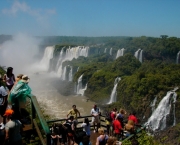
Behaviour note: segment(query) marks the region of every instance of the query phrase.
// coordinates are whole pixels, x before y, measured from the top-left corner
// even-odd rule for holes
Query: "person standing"
[[[79,111],[76,107],[76,105],[73,105],[71,111],[70,109],[67,115],[67,119],[69,115],[72,116],[74,116],[74,121],[75,129],[77,124],[78,124],[78,122],[77,118],[79,114],[79,118],[81,116]]]
[[[7,122],[5,126],[5,141],[7,145],[22,145],[22,138],[21,134],[22,130],[22,125],[20,121],[14,118],[14,111],[11,109],[7,109],[9,110],[6,110],[5,114],[3,115],[7,117]]]
[[[104,133],[104,129],[103,128],[99,128],[98,131],[99,135],[96,140],[96,145],[106,145],[107,141],[109,137],[109,136]]]
[[[128,120],[132,120],[136,126],[138,124],[138,120],[136,116],[136,112],[134,110],[133,113],[129,115]]]
[[[83,131],[87,133],[85,134],[90,137],[91,132],[90,127],[90,123],[88,118],[86,117],[81,125],[82,128],[83,126]]]
[[[101,113],[99,107],[98,109],[97,105],[94,105],[92,109],[91,108],[92,121],[94,129],[94,132],[98,132],[98,128],[100,127],[100,118],[99,118]],[[95,126],[97,123],[97,127],[95,130]]]
[[[15,80],[15,75],[13,73],[13,68],[12,67],[8,67],[7,70],[6,75],[5,73],[3,79],[6,84],[6,85],[9,90],[9,92],[12,88],[14,84]]]
[[[1,117],[3,117],[3,122],[5,125],[5,117],[3,116],[4,114],[7,107],[7,101],[8,93],[4,86],[2,84],[2,79],[0,75],[0,113]]]
[[[30,80],[30,79],[27,75],[23,75],[21,80],[18,81],[15,85],[10,92],[9,96],[8,101],[12,106],[13,111],[14,109],[14,113],[20,121],[21,118],[21,114],[20,112],[21,108],[25,108],[26,100],[27,95],[31,94],[31,89],[28,84]]]
[[[121,123],[121,118],[118,116],[116,120],[114,120],[113,125],[114,131],[114,135],[119,141],[121,134],[122,129],[123,130]]]
[[[74,144],[74,136],[75,132],[74,121],[74,116],[70,116],[69,119],[66,120],[62,125],[66,127],[67,129],[67,135],[68,141],[68,145]]]

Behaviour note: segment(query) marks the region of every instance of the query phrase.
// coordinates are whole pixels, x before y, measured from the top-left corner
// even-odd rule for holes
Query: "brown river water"
[[[54,76],[54,74],[40,73],[42,74],[37,73],[39,74],[32,74],[30,77],[29,75],[30,79],[29,85],[32,89],[32,94],[36,96],[42,110],[44,114],[49,116],[52,119],[61,119],[66,118],[67,114],[70,109],[72,109],[72,105],[76,105],[81,114],[81,116],[90,115],[90,112],[92,108],[95,103],[89,100],[88,102],[87,99],[85,96],[75,95],[68,96],[64,96],[59,93],[57,89],[59,87],[55,87],[52,85],[54,79],[60,79]]]

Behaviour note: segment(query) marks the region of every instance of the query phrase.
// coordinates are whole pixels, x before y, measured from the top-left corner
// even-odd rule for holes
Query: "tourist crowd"
[[[87,117],[84,118],[83,123],[78,122],[78,118],[82,118],[79,111],[76,107],[76,105],[73,105],[71,110],[68,112],[66,121],[61,123],[54,123],[51,128],[51,141],[52,145],[56,145],[61,144],[65,144],[72,145],[76,144],[83,145],[89,145],[93,144],[91,142],[93,137],[91,136],[97,136],[97,137],[94,143],[97,145],[122,145],[121,140],[133,134],[135,134],[135,125],[139,124],[138,123],[138,120],[136,116],[136,113],[134,112],[128,116],[127,121],[124,120],[125,116],[127,116],[127,112],[121,108],[118,112],[116,108],[109,112],[106,112],[105,119],[106,127],[104,128],[100,127],[100,120],[101,114],[100,109],[96,106],[98,105],[94,105],[90,112],[92,117],[92,118],[91,122]],[[135,145],[138,145],[138,141],[135,141],[131,144]],[[93,131],[91,131],[91,126],[93,127]],[[77,125],[79,125],[78,129]],[[82,129],[79,128],[82,127]]]
[[[22,145],[22,137],[21,135],[24,121],[23,114],[24,113],[26,109],[25,110],[26,99],[27,95],[31,93],[31,89],[28,85],[29,80],[30,80],[28,76],[26,75],[21,74],[17,75],[17,78],[13,73],[13,68],[8,66],[7,71],[4,75],[5,76],[0,75],[0,118],[0,143],[3,145]]]

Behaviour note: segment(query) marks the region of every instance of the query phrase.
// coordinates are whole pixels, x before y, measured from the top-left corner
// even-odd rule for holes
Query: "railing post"
[[[51,145],[51,136],[49,132],[47,135],[46,133],[46,139],[47,145]]]
[[[37,118],[36,117],[36,111],[32,101],[31,99],[31,105],[32,117],[32,126],[33,130],[35,127],[34,126],[33,119]]]

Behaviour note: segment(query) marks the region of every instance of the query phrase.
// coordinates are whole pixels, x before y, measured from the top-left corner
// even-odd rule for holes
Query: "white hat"
[[[27,83],[31,80],[30,79],[27,75],[23,75],[22,77],[22,81]]]

